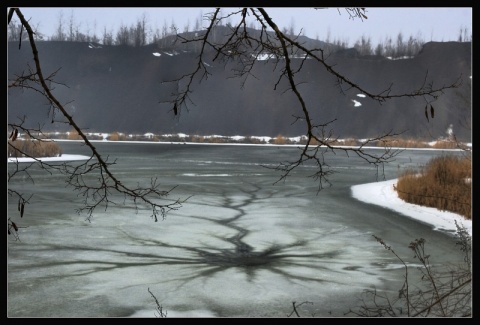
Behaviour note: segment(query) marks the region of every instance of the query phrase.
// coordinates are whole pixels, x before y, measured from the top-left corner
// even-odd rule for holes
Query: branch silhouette
[[[29,66],[27,73],[18,76],[8,84],[8,88],[17,88],[33,90],[40,93],[50,104],[52,116],[52,123],[57,123],[53,117],[57,113],[62,115],[78,134],[85,145],[89,148],[91,155],[84,163],[76,164],[66,162],[60,163],[44,162],[26,152],[22,152],[24,157],[30,158],[44,170],[50,173],[55,169],[66,175],[66,182],[83,197],[83,206],[76,211],[87,214],[87,221],[91,218],[96,208],[102,205],[106,207],[110,204],[117,204],[111,198],[113,193],[122,194],[125,200],[130,200],[134,205],[137,211],[142,206],[150,210],[152,218],[157,222],[160,215],[164,220],[170,210],[178,210],[187,199],[167,199],[174,187],[167,190],[161,190],[157,178],[152,178],[148,187],[139,186],[135,187],[127,186],[111,171],[111,167],[116,161],[111,162],[108,158],[103,157],[65,108],[52,92],[51,84],[55,84],[54,78],[58,70],[46,77],[43,72],[35,40],[35,33],[19,8],[10,8],[9,17],[15,14],[20,20],[22,26],[28,34],[28,38],[35,64],[33,68]],[[18,134],[19,130],[28,135],[31,141],[45,141],[40,128],[36,129],[28,128],[24,126],[25,117],[19,124],[8,124],[14,134]],[[34,164],[31,164],[21,168],[17,159],[17,168],[12,172],[8,172],[8,181],[20,173],[28,175],[28,168]],[[21,193],[8,189],[9,195],[17,198],[23,205],[28,202]],[[19,149],[14,140],[21,141],[13,138],[7,145]],[[91,181],[92,175],[96,181]],[[32,182],[32,177],[28,176]]]

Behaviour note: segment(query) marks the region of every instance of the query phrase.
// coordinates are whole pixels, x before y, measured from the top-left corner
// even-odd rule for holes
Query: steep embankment
[[[88,43],[50,42],[37,43],[44,74],[56,72],[54,93],[63,102],[80,126],[93,132],[158,133],[182,132],[186,133],[235,135],[294,136],[305,133],[305,125],[300,121],[292,124],[301,113],[299,105],[292,93],[283,91],[289,87],[283,79],[275,89],[280,69],[271,61],[258,61],[246,83],[241,78],[230,78],[236,63],[225,64],[207,59],[211,75],[200,83],[194,82],[190,98],[193,103],[177,117],[173,116],[172,106],[160,102],[170,99],[170,93],[185,83],[164,83],[194,70],[197,56],[190,51],[172,55],[154,45],[139,48],[115,46],[91,47]],[[344,51],[331,56],[327,61],[337,70],[372,93],[379,93],[390,88],[392,93],[403,93],[416,90],[424,83],[438,87],[454,82],[459,76],[463,83],[460,89],[449,91],[432,103],[435,108],[435,118],[427,121],[424,115],[425,99],[400,98],[390,100],[382,104],[359,96],[359,91],[346,88],[340,91],[336,79],[314,60],[308,60],[296,78],[304,83],[298,86],[310,108],[314,123],[321,124],[333,121],[326,130],[333,129],[336,136],[361,138],[375,136],[387,131],[404,132],[407,137],[442,137],[450,126],[461,140],[471,141],[470,130],[463,128],[462,123],[471,118],[469,87],[471,72],[471,43],[448,42],[444,43],[427,43],[417,57],[392,61],[381,57],[360,57],[353,51]],[[13,121],[27,114],[30,125],[45,124],[46,129],[69,130],[68,125],[52,124],[49,104],[35,93],[16,89],[8,92],[8,120]],[[10,78],[25,71],[27,62],[33,66],[29,45],[23,43],[20,50],[17,43],[8,46],[8,74]]]

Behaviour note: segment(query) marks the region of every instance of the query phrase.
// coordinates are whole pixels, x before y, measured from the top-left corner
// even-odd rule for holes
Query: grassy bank
[[[459,156],[447,155],[431,159],[421,171],[415,170],[408,170],[399,177],[396,188],[399,197],[403,200],[410,203],[425,206],[436,208],[443,211],[448,211],[459,214],[470,220],[472,219],[471,209],[472,199],[472,163],[471,156]]]

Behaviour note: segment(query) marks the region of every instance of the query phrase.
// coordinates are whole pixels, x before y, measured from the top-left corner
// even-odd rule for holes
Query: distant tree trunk
[[[64,29],[63,20],[63,13],[61,10],[58,19],[58,24],[57,26],[55,35],[52,38],[52,40],[57,41],[65,41],[66,38],[63,29]]]

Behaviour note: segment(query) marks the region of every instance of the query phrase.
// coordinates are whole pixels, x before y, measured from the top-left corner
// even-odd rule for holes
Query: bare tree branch
[[[91,150],[91,157],[81,164],[71,164],[67,162],[59,164],[43,162],[23,151],[23,156],[30,158],[44,170],[48,172],[55,170],[62,172],[67,176],[67,184],[72,187],[83,197],[84,206],[76,212],[86,212],[89,220],[98,206],[103,205],[116,204],[111,198],[113,193],[118,193],[124,196],[125,200],[131,200],[137,210],[142,206],[148,207],[154,220],[158,222],[158,216],[165,218],[169,211],[179,209],[185,201],[180,199],[172,200],[166,198],[175,187],[168,190],[160,190],[160,185],[156,179],[152,179],[149,187],[138,186],[134,187],[125,186],[111,171],[110,167],[116,163],[102,157],[93,144],[65,108],[53,94],[51,84],[58,84],[53,80],[58,70],[46,77],[43,73],[34,37],[34,33],[29,23],[18,8],[11,8],[18,17],[23,27],[27,33],[35,64],[34,68],[28,67],[28,72],[15,78],[7,87],[32,90],[39,93],[47,99],[52,109],[52,123],[56,122],[53,117],[56,111],[60,113],[79,135],[84,143]],[[10,128],[16,133],[20,130],[32,139],[42,141],[41,128],[35,130],[23,126],[24,119],[18,124],[9,124]],[[17,162],[17,169],[8,174],[8,180],[20,173],[27,174],[31,178],[27,170],[30,165],[20,168]],[[16,195],[20,202],[29,203],[21,194],[14,191],[9,191],[9,195]],[[162,199],[166,203],[159,203],[158,199]],[[15,146],[12,141],[8,146]]]
[[[242,79],[241,87],[251,77],[256,78],[253,72],[261,56],[267,56],[275,71],[279,71],[279,75],[274,87],[275,91],[284,80],[288,86],[281,91],[293,94],[302,113],[298,116],[292,114],[293,123],[305,123],[306,143],[300,147],[298,158],[291,161],[282,162],[275,166],[264,166],[279,171],[281,175],[277,181],[285,180],[295,169],[309,162],[316,167],[311,176],[319,184],[318,191],[322,189],[324,184],[330,184],[329,178],[334,172],[329,165],[327,155],[340,152],[348,155],[353,155],[376,167],[378,177],[379,170],[383,175],[383,166],[394,159],[402,151],[386,146],[381,152],[368,150],[368,145],[378,141],[387,143],[387,139],[401,134],[390,131],[367,140],[357,147],[340,147],[331,125],[335,120],[324,122],[313,121],[311,114],[315,108],[309,106],[305,101],[298,75],[305,67],[306,60],[312,60],[336,79],[336,85],[342,93],[352,89],[359,91],[380,104],[394,98],[422,98],[429,104],[443,94],[446,89],[458,87],[460,78],[447,85],[436,86],[428,79],[428,71],[418,87],[408,92],[398,93],[393,92],[393,83],[378,93],[366,89],[360,84],[350,79],[330,63],[322,48],[308,48],[299,41],[300,34],[282,32],[264,8],[242,8],[223,15],[221,8],[217,8],[203,17],[209,22],[205,30],[196,32],[193,38],[177,35],[177,41],[198,45],[196,63],[192,71],[166,82],[173,83],[176,87],[170,98],[161,103],[170,103],[175,115],[180,115],[183,108],[187,109],[190,104],[194,104],[190,97],[194,82],[207,80],[211,73],[205,59],[213,54],[213,61],[234,64],[233,77]],[[35,33],[18,8],[12,8],[9,12],[9,21],[13,22],[12,17],[15,13],[20,20],[21,30],[25,29],[35,62],[35,67],[27,66],[27,71],[17,76],[9,83],[8,87],[34,91],[40,94],[47,100],[52,116],[52,123],[67,123],[71,126],[91,152],[89,159],[80,164],[57,164],[45,163],[34,157],[34,161],[46,170],[59,170],[67,176],[67,182],[84,200],[84,206],[77,212],[86,212],[89,219],[98,206],[103,205],[115,204],[112,194],[117,192],[133,202],[137,209],[140,205],[149,207],[156,222],[158,214],[165,218],[167,211],[179,209],[185,200],[166,200],[174,187],[169,190],[160,190],[160,185],[157,179],[151,179],[150,186],[146,187],[139,186],[131,187],[125,185],[109,169],[116,161],[111,162],[100,154],[73,118],[53,94],[54,86],[65,86],[54,81],[58,70],[44,77],[35,41]],[[41,127],[35,130],[25,127],[22,119],[20,123],[8,125],[15,134],[27,134],[30,139],[42,141]],[[343,8],[350,19],[367,19],[365,8]],[[261,27],[257,30],[247,27],[247,21],[253,18]],[[228,23],[233,16],[239,18],[234,26]],[[227,20],[227,28],[218,28]],[[20,169],[11,174],[9,178],[20,173]],[[168,201],[159,204],[157,198]],[[56,119],[58,113],[63,119]],[[12,141],[8,146],[15,146]]]
[[[201,74],[200,80],[206,79],[209,73],[204,63],[204,57],[207,47],[215,53],[214,60],[235,61],[239,68],[233,70],[234,76],[243,78],[242,88],[248,77],[255,77],[252,73],[253,68],[258,62],[258,57],[262,54],[267,55],[274,63],[274,70],[280,69],[281,73],[274,86],[275,90],[283,79],[287,80],[289,87],[285,90],[293,93],[303,113],[302,117],[294,115],[294,123],[301,120],[306,126],[306,143],[300,151],[299,158],[293,161],[280,163],[274,168],[281,173],[280,180],[285,180],[292,171],[310,160],[317,166],[317,172],[311,175],[313,179],[319,182],[319,190],[323,189],[323,184],[330,184],[328,178],[333,172],[329,167],[325,159],[325,154],[339,151],[353,154],[376,167],[383,170],[383,165],[393,160],[401,151],[386,147],[384,151],[379,154],[369,152],[364,148],[369,144],[402,134],[389,132],[367,140],[357,148],[351,147],[347,148],[334,145],[335,139],[332,131],[327,129],[332,122],[315,124],[312,119],[310,113],[312,109],[305,102],[295,76],[302,70],[307,59],[312,59],[319,63],[327,72],[336,78],[336,84],[343,94],[347,90],[355,89],[381,104],[386,101],[396,98],[424,98],[427,103],[434,101],[447,89],[459,87],[460,83],[460,77],[450,84],[434,87],[433,82],[428,82],[428,70],[422,83],[418,88],[406,93],[393,93],[392,84],[378,93],[371,92],[336,70],[334,66],[328,63],[323,50],[318,48],[310,49],[298,42],[298,35],[294,38],[282,32],[268,14],[264,8],[243,8],[221,17],[219,7],[213,13],[207,15],[210,22],[204,33],[200,36],[189,39],[183,36],[177,35],[182,43],[200,42],[200,53],[197,58],[197,68],[190,73],[172,81],[177,82],[186,78],[188,82],[186,88],[173,95],[174,99],[169,101],[176,107],[186,106],[186,102],[191,91],[191,86],[196,75]],[[221,42],[214,42],[212,37],[221,21],[236,15],[240,17],[239,22],[234,26],[230,26],[230,32],[220,38]],[[367,19],[365,8],[344,8],[351,19]],[[261,27],[259,31],[249,30],[246,25],[246,17],[254,17]],[[292,60],[299,64],[297,68],[293,67]]]

